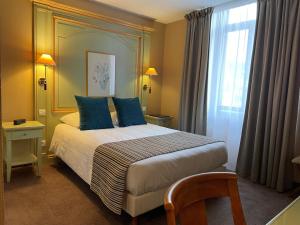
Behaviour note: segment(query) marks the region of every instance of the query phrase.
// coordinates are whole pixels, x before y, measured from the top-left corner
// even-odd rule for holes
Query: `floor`
[[[130,221],[130,217],[125,213],[121,216],[115,215],[105,208],[99,199],[89,190],[89,186],[83,181],[70,169],[64,163],[58,163],[60,164],[44,166],[41,178],[34,177],[31,167],[18,168],[13,170],[11,183],[5,185],[5,225],[127,225]],[[246,218],[248,225],[262,225],[266,223],[293,200],[286,194],[281,194],[260,185],[255,184],[243,179],[239,179],[239,189]],[[216,200],[210,200],[207,204],[209,221],[211,225],[227,225],[232,224],[231,214],[228,199],[218,199]],[[165,225],[166,221],[163,206],[140,217],[140,225]]]

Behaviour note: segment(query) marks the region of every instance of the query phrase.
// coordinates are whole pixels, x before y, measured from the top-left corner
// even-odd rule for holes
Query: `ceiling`
[[[219,5],[220,4],[231,1],[232,0],[92,0],[98,2],[99,2],[115,7],[131,12],[155,19],[159,22],[167,24],[184,18],[184,15],[196,9],[206,8],[206,7]]]

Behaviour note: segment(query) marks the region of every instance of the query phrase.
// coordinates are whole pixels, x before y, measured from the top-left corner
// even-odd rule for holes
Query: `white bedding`
[[[169,186],[177,180],[189,175],[212,170],[223,165],[227,162],[227,153],[224,141],[216,143],[153,157],[135,163],[130,166],[127,175],[127,191],[137,196]],[[96,148],[101,144],[145,137],[166,134],[176,132],[175,130],[162,127],[151,124],[109,129],[81,131],[77,128],[64,124],[59,124],[56,128],[51,143],[50,150],[52,151],[75,171],[86,183],[90,184],[92,172],[93,155]]]

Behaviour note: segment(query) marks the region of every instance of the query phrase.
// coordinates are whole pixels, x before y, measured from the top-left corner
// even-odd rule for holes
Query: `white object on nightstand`
[[[5,145],[4,149],[5,151],[6,173],[6,179],[9,184],[11,175],[11,169],[13,166],[17,166],[29,164],[36,164],[36,173],[38,177],[40,175],[41,153],[41,143],[43,135],[43,130],[45,126],[41,123],[37,121],[27,121],[27,122],[19,125],[15,125],[11,122],[2,122],[3,135],[5,139]],[[12,155],[12,141],[17,140],[25,140],[27,139],[32,139],[36,141],[35,148],[33,153],[24,154]]]

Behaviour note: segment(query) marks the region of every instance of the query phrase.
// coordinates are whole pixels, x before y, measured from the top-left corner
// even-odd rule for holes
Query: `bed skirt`
[[[163,205],[164,195],[166,191],[167,191],[169,187],[168,187],[161,189],[154,192],[149,192],[139,196],[136,196],[132,194],[127,192],[124,199],[123,205],[122,209],[132,217],[136,217],[156,208],[157,208]],[[223,172],[227,169],[223,166],[219,167],[207,172]]]

